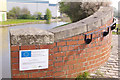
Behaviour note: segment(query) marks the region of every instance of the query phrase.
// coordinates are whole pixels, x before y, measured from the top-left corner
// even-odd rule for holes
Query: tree
[[[8,19],[9,18],[17,19],[21,12],[21,9],[18,7],[13,7],[12,10],[9,11],[7,15],[8,15]]]
[[[52,18],[51,11],[48,9],[46,9],[46,13],[45,18],[48,24],[49,22],[50,24],[51,16]]]
[[[41,19],[42,13],[40,12],[36,12],[35,15],[39,21]]]
[[[64,13],[69,16],[72,22],[75,22],[85,18],[91,15],[95,12],[101,7],[99,6],[109,6],[110,2],[61,2],[59,3],[60,5],[60,12],[63,13]]]
[[[25,7],[21,9],[21,15],[26,14],[30,15],[30,11]]]
[[[7,19],[16,19],[16,17],[14,13],[12,12],[7,12]]]
[[[29,10],[28,9],[24,7],[24,8],[21,9],[21,13],[19,17],[17,18],[20,19],[31,19],[32,17]]]

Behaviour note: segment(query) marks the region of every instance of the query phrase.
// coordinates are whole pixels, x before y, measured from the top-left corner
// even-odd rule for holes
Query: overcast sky
[[[112,6],[114,6],[118,11],[118,3],[120,0],[111,0],[112,2]]]
[[[33,1],[31,2],[43,1],[49,1],[49,3],[54,4],[55,4],[59,1],[61,0],[6,0],[9,2],[29,2]]]

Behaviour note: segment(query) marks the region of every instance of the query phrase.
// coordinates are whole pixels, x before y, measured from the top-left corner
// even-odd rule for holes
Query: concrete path
[[[98,76],[102,75],[101,78],[105,77],[108,78],[119,78],[120,76],[120,64],[119,66],[120,62],[120,57],[117,56],[120,56],[120,53],[118,55],[118,50],[120,52],[120,38],[119,40],[120,36],[116,35],[113,35],[112,40],[112,51],[110,57],[106,63],[104,64],[106,65],[104,65],[97,70],[94,74],[90,74],[93,76]],[[119,65],[118,63],[119,61]]]

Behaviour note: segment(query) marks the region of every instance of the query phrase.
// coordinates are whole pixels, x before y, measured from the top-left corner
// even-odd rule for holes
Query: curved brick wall
[[[111,50],[111,40],[112,36],[111,29],[108,35],[104,37],[99,33],[101,33],[105,30],[102,30],[94,34],[93,33],[93,38],[91,43],[90,44],[86,44],[84,40],[86,34],[100,30],[101,28],[105,28],[107,26],[111,25],[113,21],[113,12],[111,7],[102,7],[93,15],[87,18],[75,23],[71,24],[58,28],[52,29],[48,31],[41,30],[33,28],[26,29],[18,29],[12,30],[10,31],[11,41],[11,66],[12,78],[73,78],[77,76],[78,76],[79,73],[86,72],[91,72],[95,70],[100,66],[106,62],[109,57]],[[49,68],[47,69],[35,70],[23,71],[19,71],[19,50],[34,50],[37,49],[49,49]]]

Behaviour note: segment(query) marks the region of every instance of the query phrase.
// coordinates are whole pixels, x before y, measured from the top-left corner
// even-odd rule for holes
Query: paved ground
[[[120,65],[120,57],[118,59],[118,56],[120,56],[120,53],[119,55],[118,52],[119,50],[120,52],[119,48],[120,50],[120,45],[118,47],[118,44],[120,44],[120,39],[119,40],[120,36],[116,35],[113,35],[112,42],[112,50],[109,60],[108,58],[108,62],[106,62],[106,64],[101,67],[100,66],[100,70],[99,68],[95,73],[96,74],[90,74],[94,76],[98,76],[98,75],[102,77],[116,78],[120,77],[120,73],[118,73],[120,70],[120,66],[118,69],[119,64],[118,66],[118,61]]]

